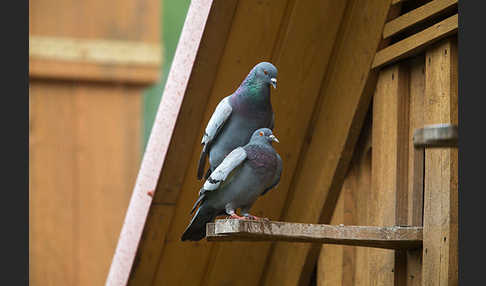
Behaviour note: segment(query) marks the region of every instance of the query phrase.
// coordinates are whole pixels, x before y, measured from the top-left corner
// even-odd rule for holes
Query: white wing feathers
[[[232,108],[229,102],[229,95],[223,99],[221,101],[217,106],[206,127],[204,136],[203,137],[201,143],[204,144],[214,139],[214,138],[220,129],[224,124],[229,117],[232,111]]]
[[[210,176],[206,181],[203,187],[204,190],[210,191],[215,190],[219,187],[221,182],[225,180],[231,172],[245,160],[247,156],[246,151],[242,147],[238,147],[228,154],[219,166],[212,172]]]

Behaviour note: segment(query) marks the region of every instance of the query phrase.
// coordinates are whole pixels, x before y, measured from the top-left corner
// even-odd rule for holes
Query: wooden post
[[[424,231],[423,262],[422,285],[458,285],[458,190],[457,186],[458,176],[458,154],[456,148],[435,148],[425,150]],[[441,42],[427,50],[426,54],[425,89],[425,124],[450,123],[457,124],[457,42],[456,38],[451,38]]]

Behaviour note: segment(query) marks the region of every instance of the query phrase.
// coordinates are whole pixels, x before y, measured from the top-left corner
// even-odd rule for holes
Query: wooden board
[[[437,41],[453,34],[457,33],[458,23],[458,15],[456,14],[430,27],[407,38],[385,48],[376,53],[372,66],[373,69],[379,68],[387,64],[390,64],[399,60],[422,52],[426,46],[430,45]]]
[[[299,164],[299,172],[295,175],[287,205],[280,220],[309,223],[329,222],[354,146],[372,94],[366,93],[362,96],[367,81],[372,60],[381,38],[382,29],[387,15],[390,1],[351,1],[347,7],[326,75],[321,91],[321,100],[316,106],[313,122],[308,132],[309,145]],[[317,259],[319,249],[307,244],[298,244],[277,243],[273,249],[263,281],[263,285],[295,285],[299,283],[306,284]],[[373,11],[373,16],[367,15],[366,11]],[[295,271],[286,271],[292,266]]]
[[[407,213],[406,209],[408,204],[407,196],[408,188],[407,184],[408,176],[408,74],[406,68],[402,65],[395,65],[381,70],[373,100],[372,159],[372,190],[369,197],[368,210],[371,218],[370,225],[382,226],[391,225],[406,225]],[[371,285],[392,285],[401,277],[396,277],[397,269],[395,269],[395,252],[386,250],[369,250],[370,280]]]
[[[388,22],[384,27],[383,34],[383,38],[385,39],[401,32],[423,22],[428,19],[431,19],[452,8],[455,6],[457,7],[458,0],[434,0],[423,5]]]
[[[413,139],[409,135],[408,142],[409,153],[408,168],[408,214],[407,225],[416,226],[423,226],[423,198],[424,166],[424,150],[419,148],[414,148]],[[421,55],[410,60],[409,65],[410,78],[409,85],[410,106],[409,111],[409,134],[413,134],[414,130],[423,126],[424,118],[425,88],[425,57]],[[415,286],[421,284],[422,262],[422,249],[407,251],[406,255],[407,271],[407,275],[406,285]]]
[[[104,284],[130,195],[130,186],[135,180],[136,169],[139,163],[140,141],[141,100],[138,88],[127,88],[123,86],[114,89],[106,85],[78,85],[66,82],[53,82],[31,81],[31,160],[31,197],[30,202],[32,239],[30,256],[32,269],[30,279],[35,283],[45,283],[73,285]]]
[[[33,283],[59,285],[78,285],[78,245],[79,241],[77,224],[78,212],[77,195],[80,191],[76,182],[76,159],[73,155],[76,151],[75,125],[76,125],[74,97],[65,95],[72,93],[74,89],[73,84],[67,83],[55,86],[51,84],[36,82],[31,82],[29,95],[30,105],[29,140],[29,269],[29,280]]]
[[[421,244],[421,227],[402,227],[394,226],[384,227],[362,226],[329,225],[325,224],[312,224],[292,223],[273,221],[254,221],[227,219],[223,219],[207,224],[207,241],[277,241],[300,242],[325,243],[333,244],[362,246],[382,248],[398,249],[403,248],[418,248]]]
[[[344,285],[343,280],[345,271],[344,266],[344,246],[340,245],[322,245],[317,263],[317,286],[325,286]],[[334,211],[331,222],[334,225],[344,224],[344,214],[345,192],[341,192]]]
[[[180,36],[179,45],[173,60],[173,66],[178,67],[171,70],[154,124],[152,134],[149,139],[132,195],[129,207],[126,213],[124,223],[106,282],[106,285],[126,285],[130,274],[134,273],[132,267],[152,201],[152,197],[147,193],[155,191],[154,196],[158,196],[156,190],[160,173],[169,145],[176,121],[184,95],[189,84],[190,77],[196,57],[200,56],[207,61],[203,61],[213,68],[218,65],[220,55],[216,54],[211,57],[207,57],[213,47],[210,45],[200,49],[201,54],[197,53],[210,12],[212,1],[192,1],[188,14],[188,20]],[[221,41],[225,41],[223,33]],[[221,42],[215,42],[216,47]],[[147,233],[148,237],[154,233]],[[153,231],[156,228],[148,228]],[[155,250],[162,248],[158,246]],[[204,79],[199,77],[200,81]]]
[[[422,285],[458,285],[458,279],[458,156],[457,149],[426,149],[425,156],[424,235],[422,281]],[[426,55],[425,84],[425,115],[424,122],[428,124],[449,123],[458,124],[457,65],[457,38],[450,38],[428,49]]]

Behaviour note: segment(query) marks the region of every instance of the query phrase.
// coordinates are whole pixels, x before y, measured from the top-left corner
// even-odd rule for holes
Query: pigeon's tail
[[[201,152],[199,161],[198,165],[197,174],[197,179],[200,180],[203,178],[204,169],[208,152],[207,143],[206,143],[203,148]]]
[[[216,217],[216,213],[212,208],[205,206],[200,206],[186,229],[183,234],[181,238],[182,241],[188,240],[193,241],[198,241],[206,236],[206,224],[213,221]]]

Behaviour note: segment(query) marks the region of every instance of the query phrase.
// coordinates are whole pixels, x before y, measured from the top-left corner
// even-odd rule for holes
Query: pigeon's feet
[[[244,214],[245,217],[250,220],[260,220],[269,221],[269,219],[268,218],[260,217],[255,216],[250,214]]]
[[[240,216],[235,213],[232,214],[228,217],[231,219],[241,219],[239,220],[243,219],[243,220],[248,218],[241,216]]]

